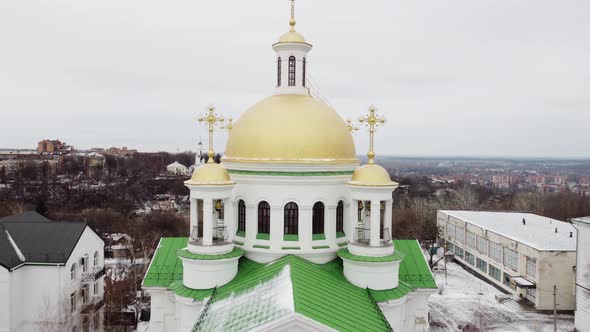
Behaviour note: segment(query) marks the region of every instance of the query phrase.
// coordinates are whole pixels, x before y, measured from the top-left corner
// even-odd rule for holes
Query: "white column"
[[[336,211],[337,205],[327,205],[326,207],[324,219],[324,233],[329,243],[334,243],[336,240]]]
[[[203,245],[212,245],[213,219],[213,203],[211,199],[204,199],[203,202]]]
[[[198,224],[197,199],[191,197],[190,202],[190,222],[189,237],[191,237],[192,238],[194,226],[197,226]],[[198,233],[194,235],[198,237]]]
[[[256,214],[257,216],[256,209],[256,205],[253,205],[246,203],[246,240],[251,246],[254,241],[255,241],[257,232],[257,225]]]
[[[384,219],[385,217],[384,223],[384,227],[389,228],[389,234],[391,238],[393,238],[392,219],[392,200],[386,200],[385,203],[385,214]]]
[[[283,240],[284,227],[283,208],[282,206],[271,206],[270,215],[270,233],[271,249],[275,250],[281,248],[281,244]]]
[[[347,234],[349,241],[350,242],[354,242],[354,233],[355,233],[358,222],[358,200],[352,199],[352,202],[349,211],[349,227],[347,230]]]
[[[229,241],[233,241],[234,236],[232,218],[230,206],[230,201],[227,197],[226,199],[223,199],[224,219],[224,224],[226,233]]]
[[[370,221],[370,246],[379,246],[380,240],[380,200],[371,200]]]
[[[312,246],[312,231],[313,233],[312,222],[313,217],[312,214],[312,206],[299,207],[298,233],[299,241],[302,250],[310,250]]]

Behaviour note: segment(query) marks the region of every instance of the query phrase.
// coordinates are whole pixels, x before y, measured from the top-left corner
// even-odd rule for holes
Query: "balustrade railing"
[[[225,225],[221,224],[217,224],[212,230],[212,241],[214,244],[219,243],[227,242],[229,239],[228,235],[227,228]],[[193,226],[193,228],[191,232],[191,240],[197,242],[198,242],[202,241],[203,237],[198,235],[198,230],[197,226]]]
[[[89,283],[93,282],[97,280],[101,277],[105,275],[105,270],[104,266],[94,266],[92,269],[86,272],[82,272],[81,277],[81,282],[84,283]]]
[[[371,234],[370,228],[360,227],[355,227],[355,233],[354,231],[353,241],[360,244],[369,245],[370,243]],[[380,237],[379,242],[380,245],[388,245],[391,240],[391,235],[388,228],[384,228]]]

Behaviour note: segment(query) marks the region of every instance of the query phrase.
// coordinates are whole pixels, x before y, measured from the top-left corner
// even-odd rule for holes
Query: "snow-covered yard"
[[[521,308],[515,301],[510,300],[500,303],[496,300],[494,296],[504,294],[494,287],[471,274],[455,263],[447,263],[447,284],[445,285],[444,271],[436,271],[434,274],[439,286],[442,290],[441,294],[435,294],[430,299],[430,312],[432,323],[430,332],[457,331],[489,331],[548,332],[553,331],[553,316],[549,314],[539,313]],[[564,315],[560,314],[557,321],[558,331],[573,331],[573,315]]]

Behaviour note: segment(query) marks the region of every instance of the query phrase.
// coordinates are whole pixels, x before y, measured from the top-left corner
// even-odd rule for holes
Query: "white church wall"
[[[405,331],[406,312],[406,308],[407,296],[406,296],[399,299],[385,302],[378,303],[379,307],[382,311],[383,314],[393,329],[394,331],[398,331],[402,332]]]
[[[344,275],[348,281],[357,286],[363,288],[369,288],[375,290],[379,290],[392,289],[398,287],[399,279],[399,267],[400,261],[384,262],[367,262],[355,261],[343,258],[343,271]]]
[[[173,331],[186,332],[190,332],[192,329],[203,307],[204,301],[194,301],[193,299],[175,296],[176,308],[176,312],[177,328]]]
[[[577,238],[576,289],[576,294],[575,328],[581,332],[590,332],[590,291],[587,289],[590,289],[590,223],[581,221],[577,221],[575,224],[577,228]]]
[[[151,308],[149,328],[150,332],[155,332],[174,331],[177,329],[176,312],[176,307],[173,293],[162,288],[145,287],[145,289],[151,297]]]
[[[246,234],[243,247],[253,254],[249,258],[259,261],[266,255],[274,256],[269,261],[286,254],[299,254],[311,260],[314,256],[321,260],[316,263],[324,263],[336,257],[335,253],[339,248],[338,243],[346,242],[346,238],[336,238],[336,223],[328,218],[335,219],[338,201],[342,200],[346,208],[350,209],[350,193],[344,183],[351,178],[347,176],[270,176],[232,175],[232,179],[237,182],[233,195],[233,207],[237,208],[237,201],[243,199],[246,204]],[[283,214],[285,205],[290,202],[295,202],[299,207],[298,241],[285,241],[283,235],[284,225]],[[256,238],[258,231],[258,204],[263,201],[267,201],[271,208],[270,236],[268,240]],[[313,240],[312,223],[312,207],[317,202],[322,202],[324,206],[324,231],[325,239]],[[350,212],[345,210],[345,219]]]
[[[10,298],[11,300],[10,291],[10,274],[6,268],[0,265],[0,332],[10,331],[9,330],[11,322],[10,311],[11,307]]]

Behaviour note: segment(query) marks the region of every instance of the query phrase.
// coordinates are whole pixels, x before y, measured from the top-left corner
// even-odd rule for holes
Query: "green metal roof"
[[[186,247],[188,242],[188,238],[184,237],[178,238],[161,238],[153,258],[150,264],[148,271],[145,276],[143,282],[143,286],[148,287],[167,287],[175,281],[182,280],[183,270],[181,260],[177,257],[177,252],[181,249]]]
[[[376,291],[359,288],[347,281],[342,272],[342,259],[337,259],[325,264],[315,264],[296,256],[289,255],[268,264],[257,263],[244,257],[240,258],[237,276],[229,283],[216,289],[212,303],[251,291],[259,285],[276,277],[285,266],[289,266],[293,295],[295,312],[340,331],[384,331],[390,328],[375,302],[380,302],[400,298],[417,288],[437,288],[436,284],[417,240],[394,240],[395,250],[404,255],[400,264],[399,285],[396,289]],[[143,283],[147,287],[166,287],[178,295],[199,300],[203,300],[212,295],[212,289],[196,290],[185,287],[182,283],[182,264],[176,253],[187,246],[187,238],[162,238]],[[231,326],[244,326],[236,323]]]

